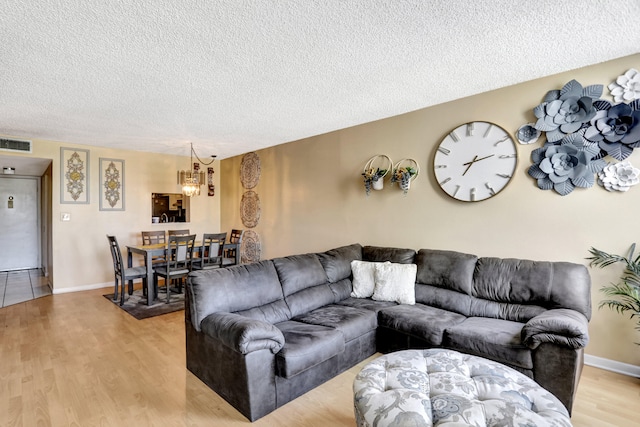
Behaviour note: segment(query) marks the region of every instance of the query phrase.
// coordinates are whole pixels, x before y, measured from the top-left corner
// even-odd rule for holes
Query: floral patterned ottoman
[[[423,350],[408,350],[387,354],[367,364],[356,377],[353,384],[355,414],[358,427],[409,426],[516,426],[523,427],[572,426],[566,409],[556,397],[520,372],[498,363],[483,358],[443,349]]]

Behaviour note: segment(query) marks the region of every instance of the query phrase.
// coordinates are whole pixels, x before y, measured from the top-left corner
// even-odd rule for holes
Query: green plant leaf
[[[629,249],[627,257],[608,253],[592,247],[588,250],[592,256],[585,259],[590,261],[589,266],[603,268],[616,264],[624,264],[625,268],[618,283],[613,283],[609,285],[600,287],[600,291],[609,298],[600,302],[599,308],[606,307],[620,314],[629,314],[631,319],[636,319],[636,324],[635,329],[640,330],[640,256],[633,258],[636,244],[634,242]]]

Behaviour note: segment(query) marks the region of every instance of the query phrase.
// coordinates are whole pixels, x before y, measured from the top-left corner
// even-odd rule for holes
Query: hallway
[[[52,294],[51,289],[48,283],[48,278],[43,276],[41,269],[31,269],[27,270],[5,271],[0,272],[0,308],[45,296]]]

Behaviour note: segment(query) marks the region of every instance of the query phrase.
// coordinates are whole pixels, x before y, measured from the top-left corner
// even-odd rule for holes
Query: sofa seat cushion
[[[446,328],[443,346],[464,352],[479,355],[496,361],[528,370],[533,369],[533,361],[530,349],[522,343],[521,332],[524,324],[512,321],[488,318],[470,317],[463,322]]]
[[[276,355],[276,367],[277,375],[288,379],[337,355],[344,351],[345,345],[342,333],[335,329],[324,326],[304,323],[290,320],[274,325],[283,332],[285,343],[283,347]]]
[[[333,328],[339,331],[343,334],[346,343],[365,334],[377,328],[377,317],[375,312],[363,309],[340,305],[332,304],[312,311],[308,313],[294,318],[293,320],[311,324],[320,325]]]
[[[351,297],[340,301],[336,304],[341,305],[364,309],[376,312],[376,313],[384,308],[393,307],[398,304],[394,302],[382,301],[375,301],[371,299],[367,298],[357,298]]]
[[[433,346],[440,346],[442,343],[444,330],[449,327],[463,322],[467,318],[459,314],[421,304],[413,305],[398,305],[393,307],[382,309],[378,314],[378,324],[380,326],[402,332],[421,339]]]

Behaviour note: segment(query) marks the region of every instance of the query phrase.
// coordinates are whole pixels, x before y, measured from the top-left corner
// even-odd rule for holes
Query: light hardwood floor
[[[0,426],[230,426],[251,425],[248,421],[185,369],[184,314],[180,312],[138,321],[101,296],[110,289],[49,296],[0,309]],[[575,426],[607,426],[626,427],[639,425],[640,380],[586,366],[584,370],[572,419]],[[354,426],[351,386],[354,377],[366,361],[254,423],[255,427],[270,426],[322,427],[333,426]]]

